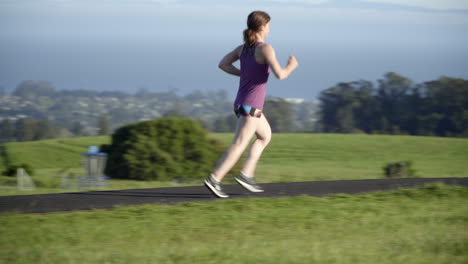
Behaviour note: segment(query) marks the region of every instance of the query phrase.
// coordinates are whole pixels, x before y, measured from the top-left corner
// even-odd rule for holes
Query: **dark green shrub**
[[[23,163],[19,165],[11,165],[6,168],[6,169],[2,174],[6,176],[12,176],[12,177],[16,176],[18,167],[19,168],[23,168],[29,176],[35,175],[34,174],[34,170],[29,164]]]
[[[104,174],[112,178],[143,180],[182,180],[199,179],[207,176],[214,168],[216,162],[226,148],[221,143],[208,137],[207,131],[196,121],[188,118],[168,117],[128,125],[117,129],[112,136],[112,144],[101,146],[101,151],[109,154]]]
[[[415,170],[411,168],[413,162],[409,161],[400,161],[402,162],[391,163],[387,164],[383,169],[384,170],[384,174],[387,178],[408,177],[415,176]]]

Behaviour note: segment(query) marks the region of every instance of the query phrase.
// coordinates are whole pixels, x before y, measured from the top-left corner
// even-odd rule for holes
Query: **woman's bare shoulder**
[[[244,45],[243,43],[242,45],[240,45],[233,50],[239,55],[239,57],[241,56]]]
[[[271,44],[266,43],[262,43],[258,46],[261,53],[265,54],[274,52],[274,50]]]

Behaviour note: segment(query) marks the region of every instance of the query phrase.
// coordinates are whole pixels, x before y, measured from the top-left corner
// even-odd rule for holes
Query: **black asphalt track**
[[[34,195],[0,196],[0,213],[12,212],[21,213],[44,213],[64,211],[102,209],[117,206],[136,205],[156,203],[167,204],[183,202],[206,201],[217,199],[204,185],[200,186],[156,188],[146,189],[132,189],[108,191],[97,191]],[[320,197],[339,193],[350,194],[389,190],[399,188],[413,187],[433,182],[442,182],[446,184],[454,184],[468,187],[468,178],[401,178],[399,179],[377,179],[355,180],[321,181],[281,183],[271,183],[259,184],[266,190],[262,193],[250,193],[237,184],[224,185],[226,193],[230,195],[229,199],[235,199],[253,197],[274,197],[308,195]]]

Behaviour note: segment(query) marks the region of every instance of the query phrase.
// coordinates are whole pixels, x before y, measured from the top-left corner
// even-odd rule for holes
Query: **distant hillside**
[[[61,138],[69,134],[77,136],[89,136],[100,135],[98,121],[105,116],[108,120],[108,125],[111,130],[126,124],[168,116],[182,116],[200,120],[210,132],[231,132],[235,130],[228,124],[235,118],[232,110],[233,98],[229,98],[225,90],[201,91],[197,90],[185,95],[179,95],[177,91],[157,92],[142,89],[134,94],[130,94],[118,91],[106,91],[100,92],[89,90],[58,90],[49,82],[24,81],[20,83],[14,92],[10,95],[0,94],[0,127],[2,120],[9,120],[15,122],[22,119],[43,120],[49,120],[50,124],[67,130],[61,132]],[[317,119],[317,102],[312,102],[297,98],[285,100],[291,107],[292,114],[291,118],[294,123],[291,132],[297,131],[311,130],[311,126]],[[0,142],[6,137],[0,133]],[[270,121],[276,117],[270,116]],[[16,141],[23,141],[17,137]],[[226,115],[231,118],[226,120]],[[10,142],[15,140],[4,140]],[[272,126],[276,126],[273,121]]]

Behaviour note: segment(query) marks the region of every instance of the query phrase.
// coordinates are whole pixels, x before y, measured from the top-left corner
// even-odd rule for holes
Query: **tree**
[[[228,132],[232,133],[235,131],[237,123],[237,117],[233,114],[228,114],[230,115],[223,116],[219,116],[214,119],[212,123],[211,130],[211,131],[220,133],[224,133]]]
[[[175,179],[182,180],[198,179],[208,176],[224,149],[220,142],[208,137],[208,134],[197,121],[186,118],[170,117],[136,123],[124,126],[116,130],[112,136],[112,144],[102,146],[101,151],[108,153],[108,159],[105,170],[106,175],[115,178],[127,178],[139,180],[171,180]]]
[[[29,118],[25,118],[18,120],[16,123],[16,137],[17,141],[30,141],[34,140],[35,133],[36,127],[36,122],[33,120]]]
[[[49,96],[54,94],[55,93],[55,89],[53,85],[49,82],[45,81],[37,81],[37,82],[30,80],[26,81],[24,81],[19,84],[16,88],[12,94],[12,95],[16,96],[21,97],[26,100],[34,100],[39,96]]]
[[[321,117],[320,124],[326,132],[351,132],[362,131],[369,133],[407,134],[418,135],[457,136],[468,136],[468,81],[461,79],[442,77],[437,80],[416,85],[409,79],[394,73],[387,73],[379,82],[378,88],[374,89],[371,83],[365,81],[341,83],[324,91],[320,94],[321,108]]]
[[[75,136],[79,136],[83,135],[85,127],[80,123],[82,122],[75,122],[73,125],[72,131],[71,131]]]
[[[107,135],[110,133],[109,122],[109,118],[107,115],[103,115],[99,118],[98,123],[98,135]]]
[[[13,140],[15,133],[15,129],[13,125],[8,118],[6,119],[4,119],[0,124],[0,141],[8,142]]]
[[[355,93],[355,83],[351,82],[347,83],[340,83],[320,93],[319,98],[321,102],[321,121],[324,132],[341,133],[349,133],[353,132],[355,125],[354,111],[358,104]]]
[[[231,132],[228,124],[227,121],[226,117],[221,116],[221,117],[216,118],[213,123],[213,131],[216,132],[222,132],[220,133],[227,132]]]
[[[386,118],[392,126],[396,126],[401,127],[406,130],[405,126],[407,122],[408,116],[412,114],[410,109],[407,108],[406,99],[410,93],[413,82],[409,79],[390,71],[389,73],[385,74],[383,79],[379,80],[379,86],[377,92],[377,103],[379,104],[378,109],[380,110],[380,114]],[[391,130],[387,130],[386,132],[391,132]]]
[[[56,137],[56,133],[55,128],[50,122],[48,119],[44,119],[46,120],[40,120],[36,122],[36,126],[33,140],[51,139]]]
[[[294,118],[293,116],[294,112],[290,104],[286,100],[279,98],[271,98],[265,101],[264,110],[270,124],[272,132],[287,133],[294,131]]]
[[[432,120],[435,122],[435,134],[441,136],[446,136],[453,135],[464,136],[468,135],[468,81],[461,79],[445,77],[438,78],[438,80],[424,83],[430,101],[432,113],[430,115],[434,116],[435,113],[440,117]]]
[[[356,101],[353,107],[353,116],[355,120],[354,125],[353,132],[360,131],[367,133],[371,133],[378,128],[378,109],[376,100],[374,95],[374,91],[373,84],[368,81],[360,80],[362,81],[354,82],[355,87],[354,92],[354,97]]]

